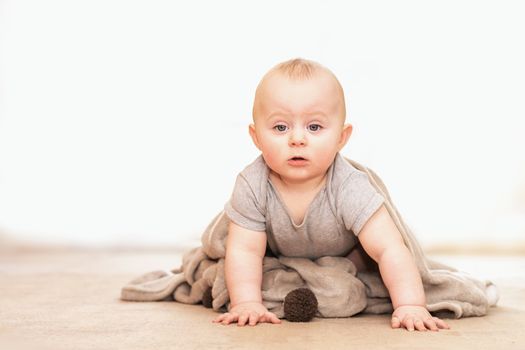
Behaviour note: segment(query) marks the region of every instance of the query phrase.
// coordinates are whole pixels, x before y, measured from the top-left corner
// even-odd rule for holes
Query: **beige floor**
[[[296,349],[394,349],[398,348],[451,349],[525,349],[525,256],[433,256],[434,258],[480,277],[492,279],[501,288],[501,297],[498,307],[491,310],[488,316],[447,321],[453,329],[439,332],[411,332],[389,328],[389,315],[368,315],[342,319],[315,319],[309,323],[292,323],[285,321],[280,325],[263,324],[253,327],[222,326],[211,322],[217,314],[199,305],[188,305],[172,302],[135,303],[118,300],[121,286],[141,273],[161,268],[171,268],[180,265],[181,254],[173,250],[152,251],[36,249],[8,249],[4,246],[0,251],[0,349],[156,349]]]

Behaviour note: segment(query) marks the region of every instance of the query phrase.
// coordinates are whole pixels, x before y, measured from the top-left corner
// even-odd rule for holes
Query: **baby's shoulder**
[[[342,190],[342,187],[347,186],[354,181],[360,179],[367,178],[367,174],[353,166],[350,161],[338,153],[334,161],[332,175],[331,180],[332,188],[336,191]]]
[[[238,180],[246,183],[251,189],[254,193],[258,194],[262,194],[266,189],[266,185],[268,177],[269,172],[268,167],[261,154],[251,163],[244,168],[238,175]]]
[[[268,176],[268,171],[267,166],[261,154],[251,163],[244,168],[238,175],[242,177],[249,182],[258,181]]]

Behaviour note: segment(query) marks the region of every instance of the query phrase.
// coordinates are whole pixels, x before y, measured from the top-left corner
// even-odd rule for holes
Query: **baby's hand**
[[[422,306],[412,305],[406,305],[404,306],[399,306],[393,313],[391,322],[392,328],[400,328],[402,325],[410,331],[414,331],[414,325],[416,329],[420,331],[426,331],[428,329],[435,331],[439,331],[439,328],[450,329],[450,327],[442,320],[437,317],[432,317],[426,308]]]
[[[281,323],[281,320],[277,318],[275,314],[267,310],[261,303],[255,302],[244,302],[236,305],[227,312],[217,317],[213,322],[220,322],[224,325],[237,321],[239,326],[244,326],[249,321],[249,326],[255,326],[257,322],[264,323],[262,322],[275,323]]]

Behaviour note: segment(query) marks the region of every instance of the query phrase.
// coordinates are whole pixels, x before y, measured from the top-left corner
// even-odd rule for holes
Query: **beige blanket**
[[[318,310],[317,317],[348,317],[361,312],[370,313],[389,313],[393,311],[388,292],[382,281],[376,265],[365,272],[358,272],[354,264],[346,257],[322,257],[315,260],[282,256],[273,258],[266,256],[263,261],[263,277],[262,288],[263,304],[280,318],[284,317],[283,302],[286,295],[294,289],[304,287],[311,289],[318,301]],[[131,301],[148,301],[173,300],[184,303],[195,304],[202,302],[205,291],[211,288],[212,306],[215,311],[225,311],[230,309],[229,298],[224,275],[225,241],[229,219],[222,211],[212,221],[201,237],[202,245],[185,253],[181,267],[170,271],[155,271],[144,274],[125,285],[121,291],[121,299]],[[393,203],[383,182],[373,171],[352,160],[346,159],[356,168],[366,173],[371,183],[385,198],[385,205],[403,237],[405,243],[415,260],[424,284],[428,310],[439,317],[456,317],[481,316],[487,313],[489,307],[495,305],[499,296],[497,288],[492,282],[479,280],[463,272],[431,260],[425,256],[418,242],[401,217]]]

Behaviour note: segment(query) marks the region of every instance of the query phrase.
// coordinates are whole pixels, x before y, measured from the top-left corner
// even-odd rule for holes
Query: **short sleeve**
[[[243,176],[239,174],[237,177],[232,195],[229,201],[225,204],[224,211],[231,221],[244,228],[255,231],[266,231],[266,220],[257,202],[257,198],[253,190]]]
[[[384,200],[383,196],[376,190],[370,182],[366,173],[356,170],[344,181],[338,194],[338,203],[339,213],[347,230],[351,230],[357,237],[362,228],[368,220],[379,208],[383,204]]]

